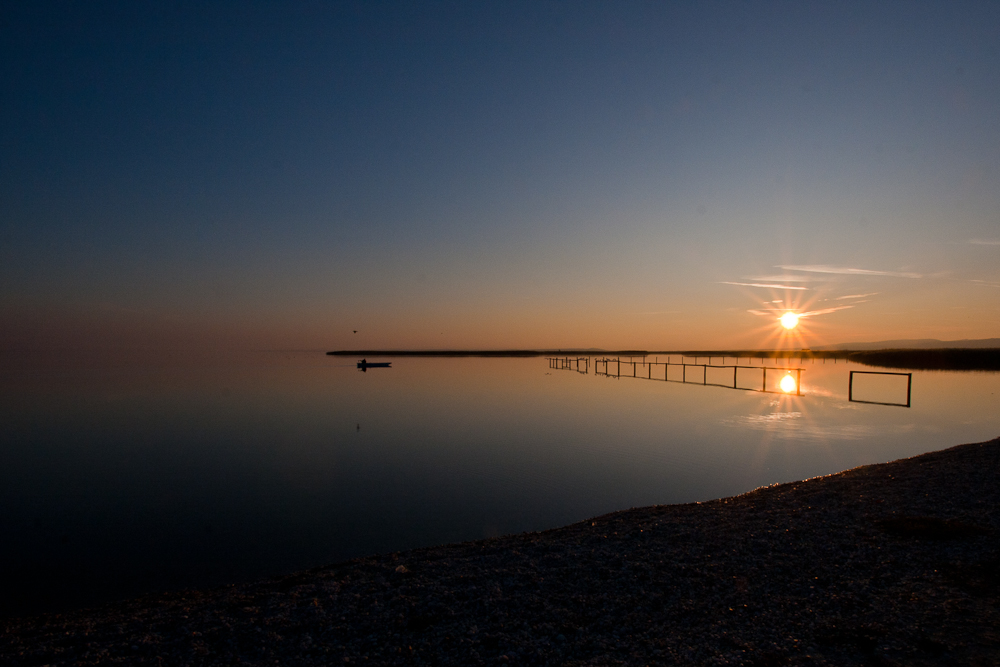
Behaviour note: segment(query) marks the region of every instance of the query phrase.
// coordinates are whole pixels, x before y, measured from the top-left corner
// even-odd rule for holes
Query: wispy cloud
[[[801,318],[827,314],[846,309],[853,308],[853,304],[849,305],[845,305],[801,313],[797,315]]]
[[[884,276],[910,278],[922,278],[921,274],[906,272],[898,272],[874,270],[850,267],[844,267],[828,265],[777,265],[776,268],[791,271],[798,271],[825,274],[850,275],[863,276]]]
[[[781,274],[783,275],[763,276],[744,276],[744,279],[756,282],[811,282],[816,280],[816,278],[806,276]]]
[[[972,245],[995,246],[1000,246],[1000,239],[972,239],[967,242]]]
[[[811,288],[799,286],[795,286],[773,283],[749,283],[741,282],[719,281],[719,284],[768,288],[779,289],[802,290],[807,290]]]
[[[833,298],[835,300],[854,299],[863,298],[880,294],[877,292],[870,293],[861,294],[853,295],[847,295]]]
[[[746,312],[751,312],[758,315],[768,315],[774,313],[779,313],[783,314],[790,311],[790,309],[786,307],[773,307],[768,304],[764,304],[764,309],[750,309]]]

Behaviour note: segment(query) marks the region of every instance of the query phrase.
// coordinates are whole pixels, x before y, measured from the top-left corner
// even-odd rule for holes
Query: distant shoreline
[[[579,356],[584,357],[606,356],[639,357],[679,355],[688,358],[714,358],[807,359],[842,359],[870,366],[911,370],[945,370],[1000,371],[1000,348],[944,348],[922,349],[856,350],[614,350],[574,349],[560,350],[342,350],[326,352],[332,356],[373,357],[506,357],[514,358]]]

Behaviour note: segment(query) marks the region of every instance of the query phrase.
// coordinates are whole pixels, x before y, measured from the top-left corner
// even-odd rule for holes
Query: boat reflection
[[[387,368],[391,367],[391,362],[369,362],[365,359],[357,361],[357,368],[361,370],[362,372],[366,372],[368,368]]]

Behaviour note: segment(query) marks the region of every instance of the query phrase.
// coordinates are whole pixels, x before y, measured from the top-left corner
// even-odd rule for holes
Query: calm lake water
[[[124,358],[3,358],[0,383],[0,615],[77,607],[160,590],[235,582],[344,560],[355,556],[554,527],[632,506],[699,501],[1000,436],[1000,375],[987,373],[913,372],[911,408],[848,402],[849,370],[879,370],[842,363],[801,362],[801,396],[599,375],[552,369],[544,358],[460,359],[396,358],[391,369],[356,370],[353,359],[298,352],[214,356],[170,355]],[[855,399],[905,403],[906,378],[855,376]],[[758,387],[760,370],[740,370],[739,386]],[[732,383],[732,370],[709,370],[707,382]],[[771,370],[769,389],[775,389],[783,373]],[[688,369],[688,381],[701,382],[701,369]]]

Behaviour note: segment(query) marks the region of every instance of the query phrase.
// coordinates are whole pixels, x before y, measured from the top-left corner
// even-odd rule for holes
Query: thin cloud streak
[[[812,282],[818,279],[813,277],[790,275],[777,275],[773,276],[745,276],[744,279],[759,282]]]
[[[798,318],[809,317],[832,313],[837,311],[854,308],[854,304],[850,305],[846,305],[834,307],[813,311],[798,314]]]
[[[833,298],[835,300],[841,300],[848,299],[863,298],[880,294],[877,292],[870,293],[853,295],[847,295]]]
[[[741,282],[719,281],[719,284],[768,288],[780,289],[801,290],[809,290],[810,288],[798,286],[793,286],[780,284],[764,283],[747,283]]]
[[[849,267],[842,267],[827,265],[777,265],[775,268],[786,270],[807,272],[825,274],[848,275],[871,276],[883,276],[913,278],[922,278],[921,274],[905,272],[897,272],[873,270]]]
[[[972,245],[995,246],[1000,246],[1000,240],[994,239],[972,239],[967,242]]]

